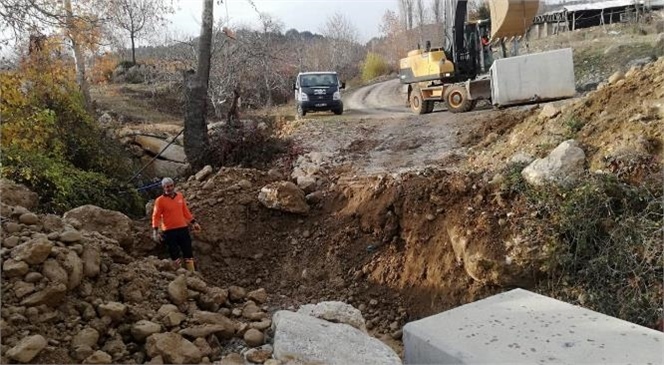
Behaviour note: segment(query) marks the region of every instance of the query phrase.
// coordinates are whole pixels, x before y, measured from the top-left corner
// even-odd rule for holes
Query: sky
[[[397,12],[398,0],[252,0],[259,11],[267,13],[283,22],[284,26],[283,31],[294,28],[301,32],[307,30],[313,33],[319,33],[329,16],[338,12],[344,15],[358,30],[360,42],[365,42],[376,36],[380,36],[379,27],[383,15],[387,9]],[[176,5],[178,9],[175,14],[169,17],[172,23],[169,27],[187,35],[198,35],[200,31],[200,22],[203,0],[177,0]],[[230,25],[244,24],[254,26],[258,26],[258,17],[256,12],[247,0],[225,0],[221,5],[215,0],[215,22],[221,19],[224,20],[228,17]]]

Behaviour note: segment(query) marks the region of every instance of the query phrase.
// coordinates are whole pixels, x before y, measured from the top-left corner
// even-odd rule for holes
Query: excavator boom
[[[491,39],[495,39],[515,37],[524,35],[532,24],[534,18],[538,11],[540,1],[534,0],[488,0],[491,17]]]

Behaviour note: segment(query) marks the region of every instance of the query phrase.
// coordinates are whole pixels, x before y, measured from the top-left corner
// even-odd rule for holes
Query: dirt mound
[[[469,165],[469,169],[498,169],[511,161],[515,155],[525,155],[535,159],[543,157],[564,140],[575,139],[582,144],[591,171],[601,170],[618,174],[637,181],[656,171],[664,156],[662,146],[664,135],[661,126],[664,119],[664,58],[640,68],[633,68],[625,74],[617,74],[597,90],[582,98],[555,103],[552,111],[534,108],[527,113],[521,113],[522,121],[515,123],[514,114],[509,113],[499,118],[485,121],[482,128],[499,128],[498,132],[486,134],[484,130],[476,130],[476,135],[486,136],[474,149]]]

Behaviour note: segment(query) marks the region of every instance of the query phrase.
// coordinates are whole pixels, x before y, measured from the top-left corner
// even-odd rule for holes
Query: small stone
[[[12,222],[10,222],[5,225],[5,231],[8,233],[15,233],[20,231],[21,227],[18,223]]]
[[[107,353],[103,351],[98,350],[84,360],[83,363],[88,364],[111,364],[112,362],[112,356]]]
[[[133,325],[131,329],[131,333],[134,338],[139,341],[142,341],[149,336],[153,334],[161,331],[161,327],[159,324],[146,320],[140,320]]]
[[[244,354],[247,360],[253,363],[261,364],[263,363],[272,357],[273,350],[270,345],[265,345],[258,348],[254,348],[249,350]]]
[[[41,273],[37,272],[30,272],[25,275],[24,281],[31,283],[36,283],[42,280],[43,276]]]
[[[237,185],[244,189],[250,189],[252,186],[251,182],[245,179],[241,179],[237,184],[239,184]]]
[[[378,303],[379,302],[375,299],[371,299],[369,303],[370,306],[376,306]]]
[[[29,272],[29,268],[28,264],[23,261],[17,261],[12,259],[8,259],[3,263],[2,269],[4,276],[8,278],[11,277],[22,276]]]
[[[7,351],[6,356],[12,359],[22,363],[28,363],[38,355],[47,345],[47,341],[43,336],[39,335],[32,335],[34,336],[27,337],[22,340],[16,345]]]
[[[80,232],[75,230],[68,230],[60,234],[59,240],[66,243],[72,243],[80,241],[82,238],[82,236]]]
[[[3,240],[2,245],[3,247],[12,248],[18,245],[19,243],[19,237],[13,236],[9,237],[8,237]]]
[[[39,220],[37,215],[33,213],[25,213],[21,215],[20,214],[19,221],[20,222],[24,224],[32,225],[36,224]]]
[[[98,309],[100,317],[107,316],[116,321],[120,321],[123,317],[127,311],[127,307],[125,304],[117,302],[111,302],[99,305]]]
[[[252,291],[247,294],[247,298],[261,304],[266,302],[268,298],[267,291],[263,288],[261,288],[256,290]]]
[[[230,286],[228,290],[229,290],[229,296],[232,301],[238,301],[243,300],[246,296],[247,294],[245,289],[241,287],[237,286]]]
[[[255,329],[249,329],[244,335],[244,340],[250,348],[251,347],[256,347],[262,345],[264,340],[264,336],[262,332]]]

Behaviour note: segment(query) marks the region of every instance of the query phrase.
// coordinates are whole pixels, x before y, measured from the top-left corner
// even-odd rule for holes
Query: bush
[[[116,67],[117,63],[117,58],[111,54],[107,54],[96,58],[93,65],[90,69],[91,79],[93,83],[106,83],[112,81],[113,73]]]
[[[384,75],[389,74],[390,70],[389,66],[382,56],[376,53],[369,52],[366,57],[365,61],[363,62],[362,73],[362,77],[363,81],[367,82],[380,76]]]
[[[127,155],[120,143],[104,133],[84,108],[83,99],[74,80],[73,64],[59,57],[57,42],[48,41],[40,52],[35,52],[22,62],[17,72],[0,73],[0,93],[4,101],[0,104],[0,139],[3,149],[1,174],[17,182],[26,184],[41,196],[47,210],[59,213],[81,204],[102,204],[109,208],[118,207],[129,209],[126,213],[130,214],[136,201],[130,196],[131,203],[113,202],[118,199],[117,181],[130,177],[132,166],[127,163]]]
[[[661,315],[663,290],[662,279],[664,273],[664,248],[662,244],[662,225],[664,206],[661,183],[650,187],[636,187],[625,183],[610,175],[593,175],[583,184],[571,190],[552,190],[531,195],[537,197],[539,210],[544,216],[544,220],[549,222],[552,235],[550,260],[548,264],[548,276],[539,287],[545,294],[632,322],[651,327]]]
[[[116,67],[120,67],[125,70],[126,70],[130,68],[136,64],[130,60],[123,60],[118,63]]]
[[[144,201],[132,187],[124,186],[118,181],[96,172],[89,172],[78,169],[70,164],[39,153],[29,153],[18,148],[3,149],[2,159],[1,175],[26,186],[40,194],[40,207],[43,211],[57,214],[61,214],[76,207],[87,204],[93,204],[104,208],[123,212],[129,215],[137,217],[142,216],[144,212]]]
[[[290,145],[290,141],[277,138],[274,134],[266,121],[254,124],[234,126],[226,126],[217,130],[210,138],[210,151],[208,163],[215,166],[236,166],[258,168],[262,168],[282,154],[288,151]]]

